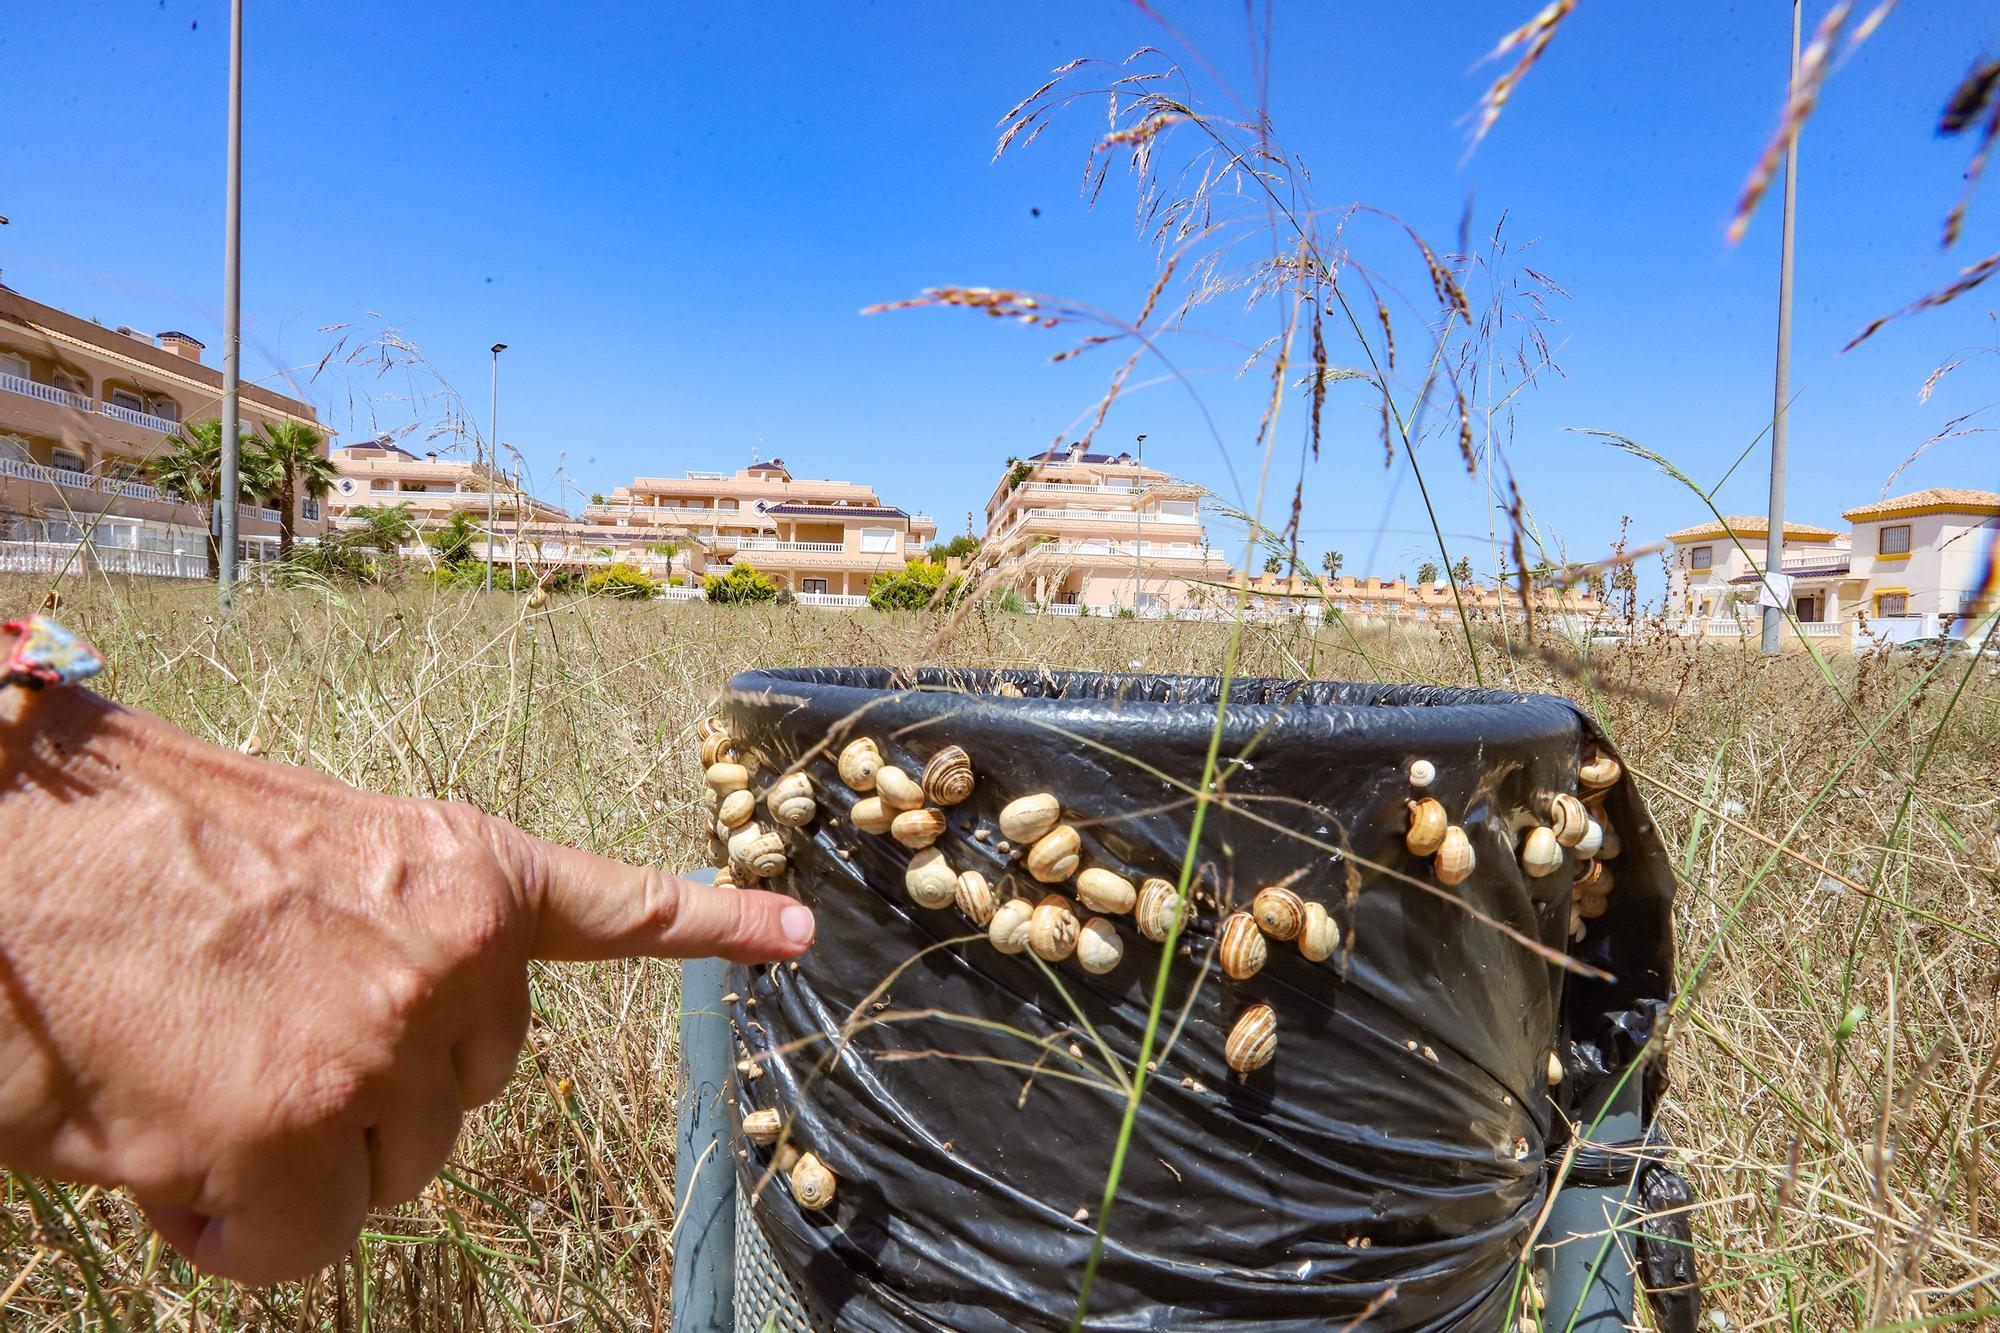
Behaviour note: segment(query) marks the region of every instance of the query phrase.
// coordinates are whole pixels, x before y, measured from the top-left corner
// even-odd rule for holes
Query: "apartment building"
[[[358,525],[357,509],[408,505],[413,523],[422,529],[447,522],[455,511],[485,526],[490,495],[496,528],[505,535],[518,527],[570,521],[566,509],[526,493],[518,476],[473,461],[441,457],[435,452],[413,453],[385,436],[332,451],[331,458],[339,475],[326,506],[330,522],[341,529]]]
[[[1805,636],[1854,648],[1964,632],[1982,611],[1991,611],[1996,540],[2000,540],[2000,492],[1933,488],[1844,511],[1850,532],[1787,522],[1784,529],[1780,589]],[[1719,638],[1759,633],[1761,571],[1768,525],[1764,518],[1734,516],[1669,533],[1668,611],[1684,630]]]
[[[1259,574],[1246,583],[1259,605],[1268,611],[1303,613],[1315,610],[1335,611],[1364,623],[1400,620],[1456,620],[1462,609],[1470,620],[1519,619],[1522,614],[1521,592],[1515,584],[1497,585],[1477,580],[1461,582],[1455,595],[1448,579],[1426,583],[1342,575],[1331,579]],[[1533,587],[1530,596],[1537,615],[1571,615],[1588,619],[1600,615],[1606,608],[1589,589],[1580,587]],[[1243,582],[1240,574],[1231,574],[1232,586]]]
[[[1202,513],[1203,489],[1124,454],[1089,453],[1082,444],[1069,444],[1024,460],[1011,460],[988,501],[980,568],[1040,607],[1110,613],[1120,610],[1178,611],[1230,603],[1231,559],[1209,544]]]
[[[93,567],[107,572],[197,578],[207,575],[206,541],[212,515],[203,507],[172,501],[153,486],[150,464],[182,422],[219,417],[221,375],[203,361],[204,345],[184,332],[149,333],[103,327],[0,286],[0,568],[18,572],[46,572]],[[311,404],[253,384],[242,386],[240,415],[247,434],[270,422],[301,422],[325,433]],[[249,561],[276,553],[280,518],[268,499],[247,496],[239,508],[240,554]],[[306,538],[318,535],[325,526],[317,501],[300,499],[295,531]]]

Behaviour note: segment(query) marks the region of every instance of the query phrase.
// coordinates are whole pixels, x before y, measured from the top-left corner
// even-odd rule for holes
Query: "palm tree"
[[[349,514],[355,525],[348,530],[345,539],[357,545],[369,546],[386,555],[395,555],[400,546],[415,539],[416,527],[412,506],[407,502],[381,506],[356,506]]]
[[[1417,578],[1419,583],[1426,586],[1434,584],[1438,581],[1440,570],[1436,562],[1426,560],[1418,567]]]
[[[1283,558],[1277,554],[1269,554],[1263,564],[1263,569],[1266,574],[1275,575],[1279,573],[1283,565]]]
[[[155,486],[169,498],[201,508],[207,514],[209,535],[207,547],[209,577],[217,578],[220,572],[216,503],[222,496],[222,426],[218,420],[187,422],[163,442],[164,452],[149,460]],[[240,451],[238,466],[238,493],[263,494],[273,489],[275,479],[263,450],[253,448]]]
[[[294,546],[297,504],[300,494],[318,501],[328,496],[337,477],[337,470],[323,450],[326,438],[311,426],[297,422],[266,422],[258,448],[276,480],[274,489],[280,513],[280,559],[289,558]]]
[[[1474,577],[1474,569],[1469,556],[1463,554],[1453,566],[1453,573],[1457,582],[1462,585],[1470,584]]]
[[[1329,579],[1339,578],[1340,571],[1344,564],[1344,554],[1336,550],[1331,550],[1324,553],[1322,557],[1322,565]]]

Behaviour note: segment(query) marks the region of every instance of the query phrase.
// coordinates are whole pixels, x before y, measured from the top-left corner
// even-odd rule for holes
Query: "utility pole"
[[[226,617],[232,613],[237,561],[241,452],[239,400],[240,348],[241,119],[242,103],[242,0],[231,0],[225,220],[225,247],[220,468],[218,512],[212,525],[219,546],[219,608]]]
[[[1134,552],[1135,572],[1133,609],[1135,616],[1140,608],[1142,574],[1143,508],[1135,500],[1135,543]],[[1141,433],[1136,436],[1139,465],[1143,468],[1143,444],[1148,435]]]
[[[489,594],[492,590],[493,556],[491,548],[495,529],[494,474],[497,467],[497,447],[498,361],[500,353],[507,349],[507,344],[497,342],[491,348],[492,362],[490,424],[485,482],[487,495],[486,533],[483,545],[485,558],[484,589]]]
[[[1786,150],[1782,221],[1779,298],[1767,533],[1764,568],[1766,594],[1771,595],[1775,579],[1783,578],[1784,514],[1789,386],[1789,359],[1791,327],[1798,128],[1794,130]],[[1768,605],[1763,608],[1761,647],[1766,656],[1779,652],[1786,610]],[[1787,107],[1796,91],[1800,60],[1801,0],[1793,0]]]

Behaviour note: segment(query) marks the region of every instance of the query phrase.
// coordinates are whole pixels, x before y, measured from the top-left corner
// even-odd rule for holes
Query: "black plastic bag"
[[[1585,749],[1610,752],[1592,721],[1562,698],[1435,687],[1236,680],[1217,750],[1224,803],[1210,802],[1199,842],[1195,909],[1174,962],[1159,1039],[1174,1035],[1140,1108],[1089,1310],[1091,1329],[1427,1328],[1497,1327],[1517,1300],[1518,1256],[1543,1201],[1562,1118],[1602,1079],[1625,1076],[1668,998],[1672,877],[1642,805],[1623,779],[1594,808],[1619,844],[1609,909],[1571,940],[1573,859],[1540,880],[1520,871],[1515,842],[1550,793],[1575,793]],[[1217,679],[867,669],[752,671],[732,681],[726,719],[760,790],[785,771],[804,770],[817,788],[818,818],[784,834],[790,864],[771,884],[815,906],[817,946],[799,965],[736,970],[734,1019],[754,1078],[738,1077],[741,1108],[778,1107],[788,1119],[788,1144],[818,1154],[839,1178],[831,1209],[801,1210],[770,1170],[770,1149],[746,1151],[738,1171],[781,1263],[842,1329],[1063,1329],[1073,1312],[1123,1111],[1098,1041],[1129,1071],[1139,1049],[1161,950],[1120,917],[1124,962],[1106,976],[1058,963],[1060,991],[1031,956],[1000,954],[958,910],[919,908],[902,887],[910,849],[854,828],[834,761],[844,743],[864,735],[913,776],[947,744],[968,751],[979,780],[937,845],[951,862],[1032,901],[1045,894],[1002,849],[994,818],[1008,799],[1049,791],[1084,838],[1084,864],[1177,881],[1217,715]],[[1212,965],[1219,912],[1280,881],[1334,913],[1345,941],[1323,964],[1273,940],[1263,970],[1238,983]],[[1403,846],[1410,798],[1435,796],[1470,837],[1478,867],[1448,890]],[[1276,1010],[1277,1057],[1243,1080],[1231,1075],[1222,1049],[1233,1022],[1257,1001]],[[1611,979],[1567,971],[1549,955],[1562,952]],[[1412,791],[1410,764],[1435,766],[1428,790]],[[1648,1061],[1649,1115],[1660,1067]]]

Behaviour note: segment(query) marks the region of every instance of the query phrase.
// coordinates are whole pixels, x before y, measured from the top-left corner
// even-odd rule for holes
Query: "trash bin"
[[[1672,875],[1643,806],[1595,723],[1558,697],[1419,686],[1234,680],[1179,677],[829,667],[739,675],[708,745],[713,812],[748,822],[717,826],[716,860],[815,906],[820,936],[804,960],[727,973],[735,1125],[756,1112],[755,1134],[726,1141],[739,1207],[735,1326],[864,1329],[1065,1329],[1073,1314],[1164,957],[1164,1005],[1089,1308],[1090,1329],[1498,1328],[1554,1298],[1624,1318],[1636,1275],[1691,1272],[1671,1222],[1639,1226],[1658,1152],[1604,1139],[1643,1140],[1664,1086],[1664,1064],[1647,1044],[1670,996]],[[1520,1261],[1578,1117],[1599,1118],[1594,1232],[1525,1274]],[[1027,948],[988,921],[988,902],[1041,904]],[[833,1194],[797,1196],[788,1171],[801,1153],[824,1165]],[[1183,924],[1168,953],[1154,882],[1169,884]],[[1667,1324],[1693,1318],[1692,1281],[1678,1281]],[[744,1285],[746,1233],[766,1280]]]

